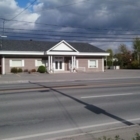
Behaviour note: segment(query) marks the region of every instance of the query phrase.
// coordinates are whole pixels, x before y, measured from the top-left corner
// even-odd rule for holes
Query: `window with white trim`
[[[98,60],[88,60],[88,68],[98,68]]]
[[[24,67],[24,60],[10,60],[10,67]]]
[[[44,65],[42,66],[47,66],[47,61],[45,60],[35,60],[35,66],[38,67]]]

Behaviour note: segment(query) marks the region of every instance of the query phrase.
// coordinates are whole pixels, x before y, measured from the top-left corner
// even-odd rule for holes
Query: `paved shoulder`
[[[136,133],[139,133],[140,135],[140,126],[138,125],[133,126],[125,127],[112,129],[108,130],[110,129],[104,131],[96,132],[87,133],[73,136],[71,136],[63,138],[58,138],[54,140],[99,140],[99,138],[103,138],[103,136],[106,136],[108,138],[113,138],[118,135],[121,139],[126,140],[131,140],[135,137]]]

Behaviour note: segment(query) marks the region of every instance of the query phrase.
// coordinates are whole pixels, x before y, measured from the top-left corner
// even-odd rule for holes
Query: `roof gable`
[[[53,51],[60,52],[78,52],[76,49],[66,42],[66,41],[63,40],[48,50],[47,52],[53,52],[51,51],[55,52]]]

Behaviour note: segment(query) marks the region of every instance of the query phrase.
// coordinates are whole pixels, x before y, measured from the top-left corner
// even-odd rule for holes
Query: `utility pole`
[[[3,19],[3,37],[5,33],[5,19]]]
[[[0,45],[0,49],[2,49],[3,43],[3,38],[6,38],[8,36],[5,36],[5,19],[3,19],[3,28],[2,35],[0,35],[0,41],[1,39]]]

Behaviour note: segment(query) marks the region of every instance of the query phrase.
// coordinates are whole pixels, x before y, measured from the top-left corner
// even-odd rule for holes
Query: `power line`
[[[87,41],[94,41],[103,42],[107,42],[105,41],[110,42],[110,41],[113,42],[132,42],[132,39],[130,40],[131,39],[127,40],[123,39],[117,40],[119,39],[114,40],[114,38],[110,39],[112,38],[104,39],[106,38],[102,38],[103,39],[105,40],[101,40],[101,38],[99,38],[95,39],[94,37],[94,39],[88,38],[86,39],[85,37],[84,39],[78,38],[73,39],[71,38],[64,37],[64,40],[77,40],[82,41],[86,40]],[[51,37],[35,37],[23,36],[9,35],[8,38],[10,37],[11,39],[12,37],[17,39],[18,38],[23,38],[21,39],[25,38],[30,39],[35,39],[39,40],[42,39],[40,40],[46,39],[50,39],[57,40],[55,39],[62,40],[61,37],[57,38]]]
[[[35,0],[31,3],[23,10],[18,14],[9,20],[12,20],[19,16],[21,14],[31,6],[38,0]]]
[[[129,37],[112,36],[113,35],[109,36],[85,36],[84,33],[81,37],[81,35],[77,36],[73,35],[69,35],[55,34],[40,34],[36,33],[38,34],[27,33],[23,33],[9,32],[4,32],[9,34],[6,35],[8,36],[10,34],[14,34],[27,35],[30,37],[38,36],[42,35],[46,36],[44,35],[49,36],[53,37],[51,36],[56,37],[65,37],[80,38],[84,38],[82,37],[90,39],[88,38],[99,38],[102,39],[100,38],[107,39],[134,39],[134,37],[129,38],[131,37],[127,38]],[[29,36],[30,34],[31,36]]]
[[[67,41],[67,40],[73,42],[133,42],[130,40],[124,40],[126,41],[122,40],[93,40],[89,39],[91,40],[87,39],[89,40],[81,39],[74,39],[76,40],[70,39],[63,39]],[[48,41],[61,41],[62,39],[46,38],[34,38],[35,40],[34,41],[40,40],[41,42],[42,40],[45,41],[43,40]],[[25,38],[26,38],[27,41],[28,39],[33,41],[33,39],[27,37],[24,38],[20,39],[22,38],[16,38],[16,40],[25,40]],[[11,39],[15,40],[15,36],[10,36]]]
[[[133,29],[129,30],[131,29],[121,29],[107,28],[101,28],[103,29],[99,28],[86,28],[78,26],[63,25],[52,24],[42,23],[32,22],[26,21],[12,20],[5,19],[1,17],[0,18],[0,19],[5,20],[10,22],[13,21],[27,23],[32,24],[32,23],[40,25],[50,26],[57,27],[67,27],[80,29],[93,30],[107,30],[120,31],[136,31],[134,30],[138,31],[139,30],[140,32],[140,29],[135,29],[137,28]]]
[[[96,31],[90,32],[77,32],[73,31],[69,32],[65,31],[61,31],[47,30],[35,30],[23,29],[19,28],[21,29],[9,28],[5,28],[5,30],[10,30],[23,31],[28,31],[29,33],[32,32],[36,31],[43,32],[45,31],[51,33],[73,33],[78,34],[91,35],[105,33],[105,31],[104,31],[100,32],[102,31],[94,32]],[[137,33],[128,33],[130,34],[122,33],[110,33],[106,35],[140,35],[140,32],[139,34]],[[4,29],[2,28],[4,27],[0,27],[0,30]]]

